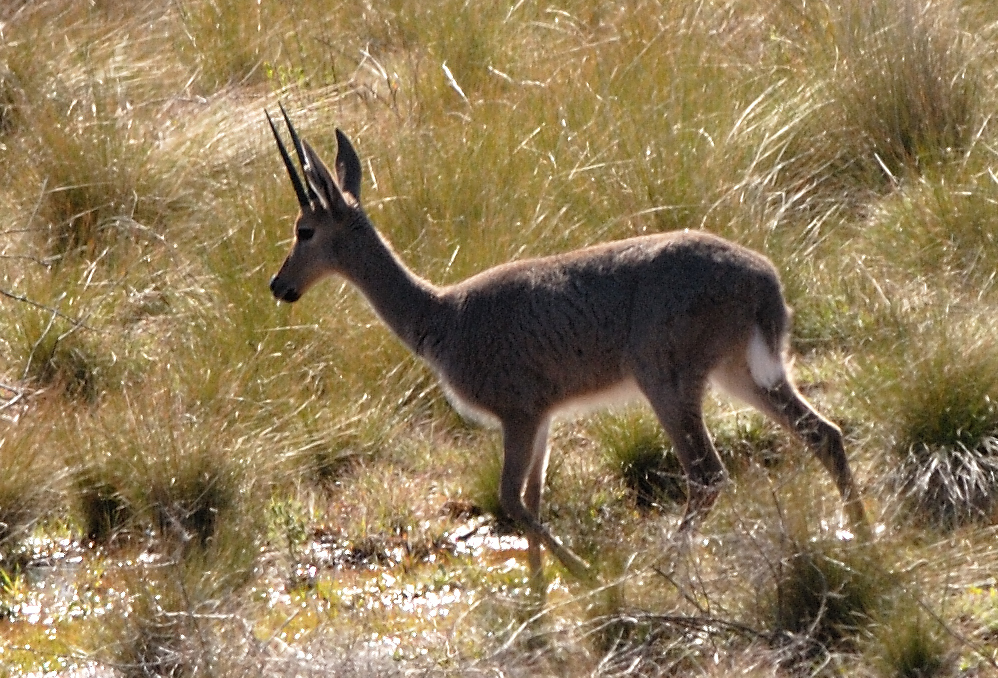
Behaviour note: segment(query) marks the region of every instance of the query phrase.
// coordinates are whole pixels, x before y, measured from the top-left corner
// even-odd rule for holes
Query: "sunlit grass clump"
[[[993,287],[998,259],[998,238],[993,225],[995,207],[998,202],[998,177],[976,172],[968,179],[947,173],[937,176],[926,176],[907,184],[885,199],[874,209],[865,235],[874,251],[913,278],[951,277],[956,283],[964,283],[971,294],[987,294]],[[900,248],[910,249],[912,257],[902,261],[894,261],[893,256]]]
[[[103,342],[93,330],[53,317],[44,318],[39,310],[21,316],[22,323],[18,329],[24,334],[13,338],[23,363],[22,377],[37,387],[56,389],[71,399],[93,404],[109,391],[119,388],[128,370],[124,367],[125,357],[116,355],[112,346]]]
[[[77,443],[67,457],[74,471],[78,518],[85,537],[101,544],[145,540],[151,533],[167,553],[191,554],[216,552],[230,559],[227,566],[236,570],[250,566],[255,556],[257,537],[254,532],[264,526],[263,506],[269,491],[250,470],[259,450],[219,435],[228,425],[224,414],[186,406],[178,393],[154,390],[150,392],[131,391],[107,404],[103,413],[97,415],[81,414],[75,421]],[[128,425],[120,429],[109,427],[109,411],[116,411]],[[208,429],[196,434],[193,427],[201,420]]]
[[[975,49],[972,39],[961,29],[955,11],[948,6],[877,0],[873,2],[809,3],[782,18],[794,17],[787,43],[788,66],[805,76],[794,112],[801,117],[790,143],[782,175],[797,189],[815,193],[817,204],[850,209],[864,205],[874,193],[880,193],[936,165],[958,159],[970,147],[983,103],[982,81],[974,67]]]
[[[670,442],[654,415],[647,409],[634,409],[625,413],[603,416],[597,419],[591,429],[596,443],[625,484],[633,493],[636,504],[640,507],[647,508],[663,505],[673,506],[685,504],[686,498],[686,484],[685,475],[676,455],[672,450]]]
[[[102,630],[106,645],[94,649],[103,662],[128,677],[156,675],[169,676],[194,675],[201,658],[198,623],[181,587],[169,580],[169,576],[147,579],[151,571],[137,571],[125,579],[131,585],[126,589],[128,613],[114,615],[105,621]]]
[[[10,134],[4,137],[5,163],[2,175],[19,197],[15,214],[20,221],[18,232],[32,244],[35,258],[50,264],[61,262],[68,256],[121,262],[120,254],[114,251],[117,245],[154,240],[162,230],[164,216],[176,205],[175,184],[169,168],[160,164],[154,153],[155,137],[135,121],[131,98],[142,93],[145,78],[169,77],[167,73],[150,73],[151,65],[137,66],[135,71],[107,69],[99,62],[109,57],[99,46],[87,45],[77,26],[67,32],[66,39],[80,45],[82,59],[43,60],[44,67],[35,63],[45,49],[43,39],[34,44],[30,33],[41,28],[32,24],[31,12],[25,11],[26,33],[5,44],[0,59],[10,65],[3,78],[3,97],[9,101],[4,118]],[[42,26],[45,19],[35,18]]]
[[[888,180],[895,180],[956,156],[966,150],[974,132],[973,126],[980,101],[969,36],[960,31],[951,10],[941,7],[922,8],[915,2],[876,1],[847,3],[837,44],[844,52],[835,84],[837,102],[841,103],[846,130],[854,134],[865,163],[880,165]]]
[[[891,447],[883,457],[886,464],[885,473],[902,506],[910,508],[908,519],[946,528],[974,522],[990,524],[994,521],[998,491],[998,356],[992,347],[993,323],[967,321],[955,314],[948,316],[930,316],[925,327],[916,329],[896,349],[896,365],[870,374],[881,383],[874,389],[875,411],[879,416],[893,416]]]
[[[613,469],[632,493],[637,506],[643,508],[682,506],[686,500],[686,476],[666,434],[650,409],[645,406],[621,412],[602,415],[595,418],[586,429]],[[790,437],[758,413],[745,411],[710,418],[709,426],[715,447],[730,475],[735,478],[750,464],[758,464],[764,467],[778,466],[786,443],[783,438]]]
[[[238,675],[252,670],[255,663],[249,655],[253,639],[243,623],[244,603],[233,596],[234,588],[202,561],[181,562],[164,559],[155,561],[131,562],[112,568],[105,576],[111,581],[122,603],[100,618],[87,640],[88,650],[105,665],[125,677],[166,676]]]
[[[58,259],[68,254],[83,254],[91,258],[101,256],[118,241],[144,240],[150,224],[154,226],[158,211],[150,202],[150,187],[145,186],[148,152],[140,148],[141,141],[127,139],[113,120],[98,119],[81,121],[81,130],[65,130],[67,123],[59,124],[53,120],[40,126],[39,146],[25,151],[35,164],[32,171],[45,185],[38,211],[40,233],[50,257]]]

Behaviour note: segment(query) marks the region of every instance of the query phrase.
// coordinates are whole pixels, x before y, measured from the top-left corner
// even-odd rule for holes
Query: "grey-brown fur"
[[[703,423],[702,402],[709,380],[754,406],[802,438],[832,474],[855,528],[866,532],[865,514],[845,456],[840,429],[813,410],[792,384],[782,362],[790,315],[783,299],[778,274],[766,257],[708,233],[683,231],[626,239],[549,257],[517,261],[491,268],[455,285],[438,288],[409,271],[373,227],[360,206],[360,162],[346,137],[337,130],[336,179],[308,145],[291,130],[305,174],[303,183],[285,153],[285,160],[301,204],[294,247],[270,286],[276,298],[294,302],[321,276],[335,273],[346,277],[362,291],[382,319],[407,346],[430,363],[462,407],[497,421],[503,430],[504,452],[500,497],[504,510],[528,531],[530,567],[536,577],[541,570],[540,545],[543,541],[570,571],[583,578],[589,574],[586,564],[562,544],[538,521],[547,453],[547,433],[552,417],[565,408],[592,404],[605,396],[636,390],[647,399],[672,440],[689,480],[689,502],[680,527],[689,531],[711,508],[726,474]]]
[[[551,413],[563,403],[607,389],[624,380],[636,378],[651,366],[669,380],[680,380],[695,364],[700,368],[695,380],[703,382],[716,364],[739,345],[747,342],[755,325],[768,327],[767,341],[775,352],[780,351],[787,318],[774,269],[762,256],[702,232],[674,232],[604,244],[558,256],[520,261],[492,268],[461,283],[429,292],[439,299],[425,334],[411,347],[432,364],[460,398],[497,416],[525,411]],[[720,324],[736,331],[720,333],[715,330]]]

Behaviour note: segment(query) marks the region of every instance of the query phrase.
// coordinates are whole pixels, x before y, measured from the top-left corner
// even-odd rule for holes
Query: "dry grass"
[[[989,2],[759,2],[755,0],[521,3],[503,6],[445,0],[414,4],[377,0],[347,11],[315,1],[43,2],[0,8],[0,626],[0,662],[10,674],[112,667],[124,675],[394,675],[409,671],[455,675],[986,675],[995,671],[994,526],[995,517],[994,210],[998,194],[994,127],[997,15]],[[698,540],[683,546],[670,534],[680,509],[658,481],[669,476],[668,444],[647,416],[627,411],[556,427],[544,519],[617,585],[595,593],[555,576],[547,607],[535,618],[514,534],[486,549],[472,546],[495,531],[498,434],[471,428],[450,411],[430,371],[404,351],[354,290],[330,280],[294,307],[277,307],[265,287],[288,245],[295,208],[261,113],[280,99],[322,156],[334,153],[334,126],[346,130],[363,157],[366,210],[415,270],[435,281],[450,282],[502,261],[645,232],[702,227],[762,250],[780,267],[795,316],[797,371],[806,394],[843,425],[871,514],[882,518],[874,553],[840,537],[840,504],[822,469],[789,437],[726,404],[709,404],[710,427],[734,477]],[[78,570],[45,567],[78,552]]]

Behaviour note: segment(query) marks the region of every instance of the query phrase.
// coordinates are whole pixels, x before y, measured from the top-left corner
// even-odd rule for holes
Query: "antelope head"
[[[324,276],[340,271],[344,247],[352,227],[365,220],[360,204],[361,165],[358,156],[346,136],[337,128],[336,133],[338,149],[334,165],[336,174],[332,174],[308,143],[299,137],[282,105],[281,112],[289,131],[303,174],[299,174],[269,114],[266,115],[300,205],[300,212],[295,222],[294,241],[291,250],[277,274],[271,279],[270,288],[276,298],[289,303],[297,301],[311,285]]]

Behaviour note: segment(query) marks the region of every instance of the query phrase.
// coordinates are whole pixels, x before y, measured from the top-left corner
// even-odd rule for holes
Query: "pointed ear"
[[[338,149],[335,165],[339,187],[345,192],[351,195],[359,205],[361,194],[362,167],[358,156],[352,145],[340,129],[336,129],[336,134]]]
[[[302,140],[302,148],[307,161],[307,165],[304,171],[306,180],[321,202],[322,209],[335,212],[340,212],[346,207],[347,203],[336,184],[329,170],[307,141]]]

